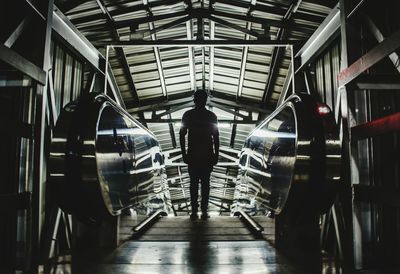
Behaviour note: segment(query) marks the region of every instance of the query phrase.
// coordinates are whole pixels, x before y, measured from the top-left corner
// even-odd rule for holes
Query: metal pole
[[[290,46],[291,52],[291,69],[292,85],[292,94],[296,93],[295,92],[295,76],[294,59],[294,49],[293,45]]]
[[[104,90],[104,94],[107,94],[108,75],[109,57],[109,47],[111,47],[107,45],[106,48],[105,65],[105,69],[104,74],[105,72]]]

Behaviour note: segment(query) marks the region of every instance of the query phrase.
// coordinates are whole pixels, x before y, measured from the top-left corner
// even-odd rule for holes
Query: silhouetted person
[[[192,213],[190,217],[193,220],[197,218],[198,206],[198,191],[199,183],[201,183],[201,194],[202,198],[201,203],[202,219],[208,219],[207,213],[210,187],[210,174],[214,165],[218,162],[219,148],[219,135],[217,123],[217,118],[215,114],[205,108],[207,100],[207,94],[204,90],[199,90],[194,93],[194,98],[195,108],[185,112],[182,118],[182,126],[180,130],[180,142],[183,160],[188,166],[188,170],[190,178],[190,189]],[[188,148],[186,152],[185,136],[188,132]]]

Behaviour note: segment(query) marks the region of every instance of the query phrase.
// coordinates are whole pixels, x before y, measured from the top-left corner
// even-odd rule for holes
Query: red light
[[[321,103],[317,104],[317,111],[319,115],[326,115],[330,113],[331,111],[329,107],[330,106],[328,106],[324,104],[319,104]]]

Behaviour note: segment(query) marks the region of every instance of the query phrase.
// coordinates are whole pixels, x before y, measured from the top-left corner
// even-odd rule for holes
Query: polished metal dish
[[[155,211],[161,209],[168,212],[171,207],[168,185],[166,180],[164,158],[159,144],[154,135],[105,95],[95,94],[90,94],[77,101],[72,102],[63,109],[57,122],[52,140],[50,156],[50,179],[49,186],[60,207],[67,212],[73,214],[83,221],[96,222],[120,214],[123,208],[133,207],[146,214],[150,214]]]
[[[292,207],[302,207],[312,211],[324,212],[329,209],[334,200],[340,176],[340,162],[341,148],[337,129],[333,115],[327,106],[316,102],[311,96],[304,94],[291,96],[277,109],[249,134],[245,142],[239,158],[239,174],[235,194],[235,201],[233,207],[233,211],[241,209],[253,214],[264,214],[267,210],[278,214],[285,208],[289,200]]]

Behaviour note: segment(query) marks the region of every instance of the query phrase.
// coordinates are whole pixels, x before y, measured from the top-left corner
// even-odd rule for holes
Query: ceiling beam
[[[194,106],[194,104],[193,102],[189,102],[187,103],[175,106],[172,108],[159,114],[153,115],[154,120],[155,119],[158,119],[166,115],[170,115],[170,114],[183,109],[189,107]]]
[[[318,56],[324,50],[330,45],[332,40],[339,36],[340,32],[340,15],[339,2],[331,11],[330,13],[315,31],[300,50],[296,54],[296,66],[295,73],[297,73],[304,68]]]
[[[264,91],[263,98],[263,104],[267,104],[267,102],[272,98],[273,88],[276,82],[278,75],[279,69],[281,66],[282,61],[284,57],[285,49],[280,48],[276,46],[273,50],[271,60],[271,65],[269,66],[269,70],[267,83]],[[301,4],[302,0],[292,0],[292,1],[287,11],[282,20],[282,25],[286,25],[292,20],[294,15],[297,11],[299,5]],[[278,30],[277,35],[277,40],[283,40],[287,35],[287,30],[283,27]]]
[[[237,94],[237,98],[241,97],[242,92],[244,83],[245,72],[246,68],[248,53],[248,46],[244,46],[242,50],[242,59],[240,68],[239,79]],[[249,17],[251,16],[252,8],[255,4],[257,0],[252,0],[248,9],[247,16]],[[247,22],[246,25],[246,29],[251,30],[252,24],[251,22]],[[250,36],[246,33],[244,38],[245,40],[249,40]]]
[[[159,46],[182,47],[212,46],[222,47],[249,46],[260,46],[281,47],[285,47],[293,45],[300,45],[305,42],[302,40],[287,39],[289,40],[266,39],[250,40],[245,41],[241,39],[215,40],[193,40],[189,41],[181,40],[147,40],[125,41],[101,41],[94,44],[99,45],[97,46],[106,45],[116,47],[147,47],[145,46],[154,47]]]
[[[220,18],[211,15],[207,15],[208,19],[225,26],[236,30],[244,33],[255,37],[259,39],[261,39],[265,36],[264,35],[252,30],[245,27],[242,27],[240,26]]]
[[[154,110],[154,111],[163,109],[168,108],[172,106],[183,104],[190,102],[193,100],[191,97],[186,97],[177,99],[171,100],[169,100],[164,102],[158,103],[153,103],[148,105],[144,105],[140,107],[132,108],[126,110],[130,113],[135,113],[143,111],[150,111]]]
[[[186,10],[183,11],[165,14],[149,16],[142,18],[135,19],[131,19],[115,21],[115,26],[118,28],[132,27],[136,27],[141,24],[146,24],[146,23],[158,21],[167,19],[176,18],[182,16],[188,16],[189,12]]]
[[[195,91],[196,89],[196,76],[195,69],[194,52],[194,48],[192,47],[188,47],[188,57],[189,63],[190,81],[191,91]],[[193,38],[193,32],[192,21],[190,20],[186,22],[187,38],[188,40],[192,40]]]
[[[271,5],[255,4],[254,6],[254,10],[277,15],[283,16],[285,15],[287,10],[290,6],[290,5],[283,4],[279,5],[280,4]],[[307,13],[297,15],[298,18],[306,21],[310,21],[320,23],[324,19],[325,15],[325,14],[321,13],[318,15]],[[231,0],[216,0],[217,3],[221,3],[237,7],[246,8],[248,7],[248,3],[243,1]]]
[[[312,34],[313,33],[315,29],[314,28],[307,25],[303,25],[300,23],[298,24],[282,23],[282,21],[262,18],[260,17],[256,17],[254,16],[248,17],[245,15],[234,14],[228,12],[216,11],[215,10],[211,12],[211,15],[218,16],[226,17],[227,18],[239,20],[256,23],[263,25],[266,25],[274,27],[282,28],[282,27],[295,31],[299,31]]]
[[[259,121],[253,120],[236,120],[236,121],[229,119],[218,119],[218,123],[235,124],[251,125],[255,125],[260,122]],[[143,121],[147,123],[180,123],[181,121],[181,119],[179,118],[165,119],[157,119],[147,118],[143,120]]]
[[[245,110],[251,112],[255,112],[269,114],[272,112],[269,109],[260,107],[258,102],[254,101],[246,100],[243,97],[238,100],[232,96],[228,96],[225,94],[210,90],[213,95],[209,97],[209,101],[224,105],[225,106],[233,108],[237,108],[241,110]],[[137,113],[143,111],[154,111],[163,109],[167,109],[173,106],[184,104],[192,101],[193,99],[190,92],[189,92],[172,99],[167,100],[163,99],[153,99],[145,101],[143,99],[141,102],[141,106],[127,109],[128,113]]]
[[[160,83],[163,96],[166,97],[168,96],[165,81],[164,75],[161,58],[159,47],[155,46],[153,48],[155,56],[158,71],[160,79]],[[149,0],[143,0],[143,4],[144,4],[147,11],[148,16],[153,16],[151,9],[151,7],[148,1]],[[154,30],[155,28],[153,21],[148,23],[150,31]],[[152,41],[156,41],[157,39],[156,34],[152,32],[151,37]]]
[[[109,12],[111,16],[116,16],[125,14],[132,13],[139,11],[145,11],[147,7],[148,8],[152,8],[156,7],[167,6],[173,5],[178,3],[182,3],[182,0],[165,0],[161,1],[156,1],[154,2],[152,1],[147,4],[142,4],[134,5],[122,8],[114,9]],[[103,15],[101,14],[95,14],[87,16],[81,17],[71,20],[74,24],[74,25],[78,25],[79,24],[103,19]],[[82,2],[87,0],[78,0]],[[66,9],[61,9],[64,10]]]
[[[210,105],[233,115],[241,118],[245,120],[251,120],[251,116],[250,115],[246,115],[242,114],[238,111],[236,110],[232,110],[232,109],[222,105],[214,102],[210,102],[209,105]]]
[[[188,16],[183,17],[165,24],[158,27],[154,27],[154,25],[152,29],[132,32],[130,35],[130,39],[133,40],[139,40],[161,31],[178,25],[188,21],[191,20],[192,16],[188,14]],[[155,22],[150,22],[147,24],[155,24],[153,23]]]
[[[116,51],[120,61],[121,61],[123,71],[128,83],[134,102],[135,105],[139,105],[139,100],[134,82],[132,76],[130,72],[130,67],[127,60],[126,56],[122,48],[115,48]],[[96,2],[106,18],[107,22],[107,24],[111,30],[113,38],[119,40],[119,36],[118,32],[114,26],[114,20],[108,11],[107,7],[105,5],[103,0],[96,0]]]
[[[215,48],[212,46],[210,46],[209,49],[209,87],[210,91],[214,90],[214,77],[215,59]],[[215,38],[215,22],[211,21],[210,22],[210,40],[214,40]]]
[[[219,95],[220,94],[215,92],[213,93],[214,95],[210,99],[211,102],[215,102],[221,104],[232,107],[236,107],[239,109],[249,111],[253,111],[261,113],[269,114],[272,112],[271,111],[265,108],[261,108],[256,104],[258,103],[242,102],[238,102],[236,101],[223,98]]]

